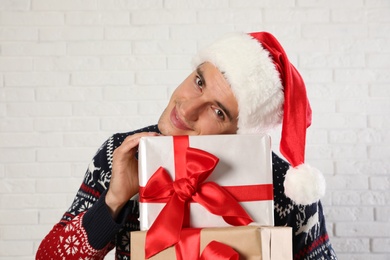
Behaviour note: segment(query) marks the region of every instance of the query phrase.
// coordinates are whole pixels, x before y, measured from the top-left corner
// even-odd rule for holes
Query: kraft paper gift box
[[[212,228],[196,229],[183,229],[182,232],[190,231],[189,235],[195,239],[188,239],[177,248],[177,245],[168,248],[149,258],[152,260],[167,260],[176,259],[195,260],[201,253],[205,251],[205,247],[212,241],[217,241],[229,247],[238,253],[240,260],[292,260],[292,227],[274,227],[242,226],[240,227]],[[136,231],[130,233],[131,239],[131,257],[136,260],[145,259],[145,241],[147,231]],[[193,242],[198,240],[198,243]],[[205,259],[214,259],[210,258]]]
[[[143,190],[147,183],[161,166],[166,171],[174,182],[189,173],[183,173],[186,164],[190,169],[193,163],[185,161],[184,150],[188,147],[202,150],[216,156],[219,160],[215,168],[204,182],[214,182],[229,192],[239,203],[252,219],[256,223],[260,225],[273,226],[274,222],[273,212],[274,208],[273,201],[271,142],[269,135],[208,135],[204,136],[160,136],[142,137],[139,146],[139,172],[140,194],[140,230],[148,230],[154,222],[167,203],[167,199],[159,198],[155,200],[145,199],[143,195]],[[231,226],[220,216],[211,213],[199,203],[189,203],[189,222],[182,227],[222,227]],[[230,208],[230,205],[225,204],[224,208]],[[162,192],[156,192],[157,196]],[[173,216],[177,212],[171,212]]]

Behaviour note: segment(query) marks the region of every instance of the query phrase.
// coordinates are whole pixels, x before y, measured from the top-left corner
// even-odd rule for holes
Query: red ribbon
[[[215,241],[211,241],[206,247],[202,253],[201,257],[200,255],[200,260],[239,260],[239,254],[234,250],[230,247],[222,243]]]
[[[181,233],[180,241],[175,245],[176,259],[179,260],[239,260],[239,254],[233,249],[229,246],[220,242],[214,240],[209,243],[204,249],[200,257],[199,258],[200,244],[200,235],[201,229],[184,229]]]
[[[189,214],[188,202],[193,201],[199,203],[210,212],[216,215],[222,216],[225,221],[233,226],[246,225],[254,221],[250,217],[233,196],[217,184],[213,182],[204,182],[212,172],[217,164],[219,159],[213,155],[202,150],[188,147],[188,136],[174,137],[175,157],[175,181],[173,181],[168,173],[161,167],[155,172],[149,180],[144,188],[140,188],[140,197],[147,201],[159,202],[168,200],[166,204],[146,234],[145,253],[146,259],[169,247],[179,242],[180,238],[180,232],[182,228],[188,226],[185,220],[185,216]]]

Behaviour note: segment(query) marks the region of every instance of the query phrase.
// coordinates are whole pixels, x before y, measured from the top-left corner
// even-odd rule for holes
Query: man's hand
[[[107,192],[105,200],[114,219],[116,218],[123,207],[130,198],[137,194],[139,190],[138,171],[138,162],[135,156],[138,146],[140,138],[144,136],[155,136],[159,133],[151,132],[145,132],[128,136],[119,147],[114,150],[113,155],[113,159],[112,174],[109,188]]]

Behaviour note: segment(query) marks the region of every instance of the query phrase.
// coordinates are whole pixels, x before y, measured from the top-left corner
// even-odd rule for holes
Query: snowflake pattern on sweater
[[[128,136],[141,132],[159,132],[156,124],[136,131],[113,135],[100,147],[87,168],[83,181],[71,205],[62,218],[42,241],[36,255],[36,259],[102,259],[112,249],[116,248],[116,259],[131,259],[130,244],[130,231],[139,230],[138,212],[138,202],[134,200],[129,201],[117,218],[117,222],[112,219],[105,202],[105,195],[110,183],[113,156],[113,152],[124,140]],[[294,259],[337,259],[328,238],[321,204],[320,202],[305,206],[296,205],[284,195],[283,183],[285,174],[289,167],[288,163],[277,156],[273,154],[274,210],[275,226],[293,226],[293,247]]]

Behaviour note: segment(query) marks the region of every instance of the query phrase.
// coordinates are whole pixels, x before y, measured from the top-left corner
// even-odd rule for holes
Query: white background
[[[206,0],[0,0],[0,259],[32,259],[41,240],[69,206],[83,178],[84,173],[97,148],[113,133],[131,130],[156,122],[172,91],[191,71],[190,59],[197,50],[225,33],[239,30],[247,32],[266,30],[271,32],[278,38],[305,79],[314,114],[307,138],[307,162],[321,169],[326,176],[328,187],[326,196],[323,201],[331,241],[340,259],[390,259],[390,99],[390,0],[384,0]],[[274,145],[277,152],[278,132],[274,133]]]

